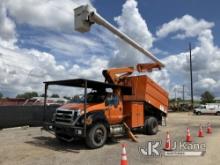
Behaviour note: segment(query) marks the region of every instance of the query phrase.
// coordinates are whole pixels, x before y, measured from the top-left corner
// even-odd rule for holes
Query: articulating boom
[[[148,63],[144,64],[137,64],[135,69],[135,67],[113,68],[107,70],[103,70],[103,76],[105,77],[105,81],[109,83],[119,84],[122,79],[130,75],[135,71],[138,71],[139,73],[144,72],[150,72],[155,68],[161,69],[161,68],[160,64],[156,63]]]

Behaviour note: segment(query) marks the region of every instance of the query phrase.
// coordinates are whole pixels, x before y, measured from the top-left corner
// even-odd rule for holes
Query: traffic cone
[[[128,165],[127,156],[125,146],[125,144],[122,144],[122,148],[121,159],[121,165]]]
[[[192,138],[190,134],[190,129],[188,127],[187,129],[186,142],[192,142]]]
[[[172,151],[171,144],[171,142],[169,132],[167,132],[166,141],[164,149],[166,151]]]
[[[201,124],[198,132],[198,137],[204,137],[203,132],[202,126]]]
[[[211,134],[212,132],[211,124],[209,122],[207,125],[207,134]]]

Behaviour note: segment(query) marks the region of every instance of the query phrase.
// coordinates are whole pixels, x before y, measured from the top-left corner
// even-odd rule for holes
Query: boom
[[[97,13],[96,12],[91,10],[88,5],[84,5],[74,9],[75,15],[75,30],[81,32],[87,32],[89,31],[92,24],[96,23],[103,26],[114,34],[116,35],[139,51],[144,54],[156,63],[161,67],[162,67],[166,66],[157,58],[151,53],[147,50],[146,50],[124,33],[120,31],[115,27],[107,21]]]

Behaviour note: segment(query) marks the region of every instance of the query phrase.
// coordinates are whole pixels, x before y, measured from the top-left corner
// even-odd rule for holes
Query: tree
[[[215,102],[214,98],[215,100],[215,98],[213,94],[208,91],[205,91],[205,92],[201,94],[201,102],[202,104],[211,103]]]
[[[40,97],[45,97],[45,94],[41,94]],[[47,96],[48,98],[48,95]]]
[[[16,97],[16,98],[20,98],[29,99],[33,97],[38,97],[38,93],[33,91],[34,92],[26,92],[22,94],[18,94]]]
[[[58,98],[61,97],[57,94],[52,94],[51,97],[54,98]]]
[[[63,98],[68,100],[72,99],[70,97],[66,96],[65,96]]]
[[[3,95],[0,91],[0,99],[3,98]]]

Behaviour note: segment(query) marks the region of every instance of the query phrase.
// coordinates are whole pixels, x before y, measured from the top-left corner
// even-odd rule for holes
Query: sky
[[[189,99],[190,93],[189,50],[189,41],[192,45],[192,54],[193,78],[195,98],[199,98],[202,93],[207,90],[212,92],[216,97],[220,97],[220,78],[219,74],[220,66],[220,30],[219,8],[220,3],[216,0],[209,1],[207,0],[168,0],[164,1],[160,0],[114,0],[110,1],[96,0],[17,0],[0,0],[0,91],[6,97],[15,97],[18,93],[22,93],[30,91],[36,91],[40,94],[43,93],[43,81],[66,79],[84,78],[103,81],[102,70],[113,67],[135,66],[138,63],[152,62],[142,54],[138,52],[115,36],[103,27],[97,25],[93,25],[90,32],[86,33],[79,33],[74,30],[74,16],[73,9],[81,5],[88,4],[95,8],[99,14],[120,30],[128,35],[146,49],[150,51],[166,65],[161,71],[154,71],[146,74],[168,91],[171,99],[176,94],[177,97],[182,97],[182,86],[185,86],[185,94]],[[69,96],[73,95],[74,90],[52,87],[51,92]]]

